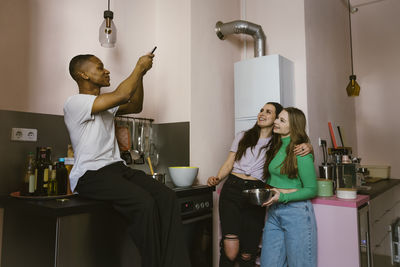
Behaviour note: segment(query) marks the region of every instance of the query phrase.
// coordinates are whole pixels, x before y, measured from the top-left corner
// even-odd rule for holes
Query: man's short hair
[[[72,78],[76,81],[78,81],[79,77],[78,72],[82,70],[82,66],[93,57],[95,56],[90,54],[86,54],[84,55],[78,55],[72,58],[69,65],[69,71]]]

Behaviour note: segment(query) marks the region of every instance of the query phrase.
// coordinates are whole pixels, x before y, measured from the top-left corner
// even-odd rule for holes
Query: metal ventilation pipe
[[[254,56],[256,57],[265,56],[265,43],[266,37],[263,31],[261,26],[247,21],[239,20],[230,22],[226,23],[219,21],[216,24],[215,30],[218,37],[222,40],[224,40],[225,36],[232,34],[238,34],[242,33],[245,34],[252,35],[254,42]]]

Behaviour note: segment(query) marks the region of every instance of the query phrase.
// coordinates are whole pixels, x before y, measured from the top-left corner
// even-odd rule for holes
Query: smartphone
[[[152,55],[157,48],[157,46],[155,46],[151,52]]]

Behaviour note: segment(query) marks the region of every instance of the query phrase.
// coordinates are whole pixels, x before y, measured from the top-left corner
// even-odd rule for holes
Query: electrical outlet
[[[318,141],[318,145],[320,146],[328,144],[326,142],[326,140],[322,139],[321,139],[319,136]]]
[[[36,142],[37,140],[37,129],[18,128],[12,128],[11,131],[11,140],[14,141],[23,141]]]

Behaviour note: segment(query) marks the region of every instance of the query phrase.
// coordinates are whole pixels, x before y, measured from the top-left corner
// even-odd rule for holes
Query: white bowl
[[[357,191],[356,189],[348,188],[337,188],[336,194],[337,198],[346,199],[356,199],[357,197]]]
[[[180,187],[190,187],[193,183],[198,173],[198,167],[185,167],[178,166],[174,167],[168,167],[171,179],[175,186]]]

